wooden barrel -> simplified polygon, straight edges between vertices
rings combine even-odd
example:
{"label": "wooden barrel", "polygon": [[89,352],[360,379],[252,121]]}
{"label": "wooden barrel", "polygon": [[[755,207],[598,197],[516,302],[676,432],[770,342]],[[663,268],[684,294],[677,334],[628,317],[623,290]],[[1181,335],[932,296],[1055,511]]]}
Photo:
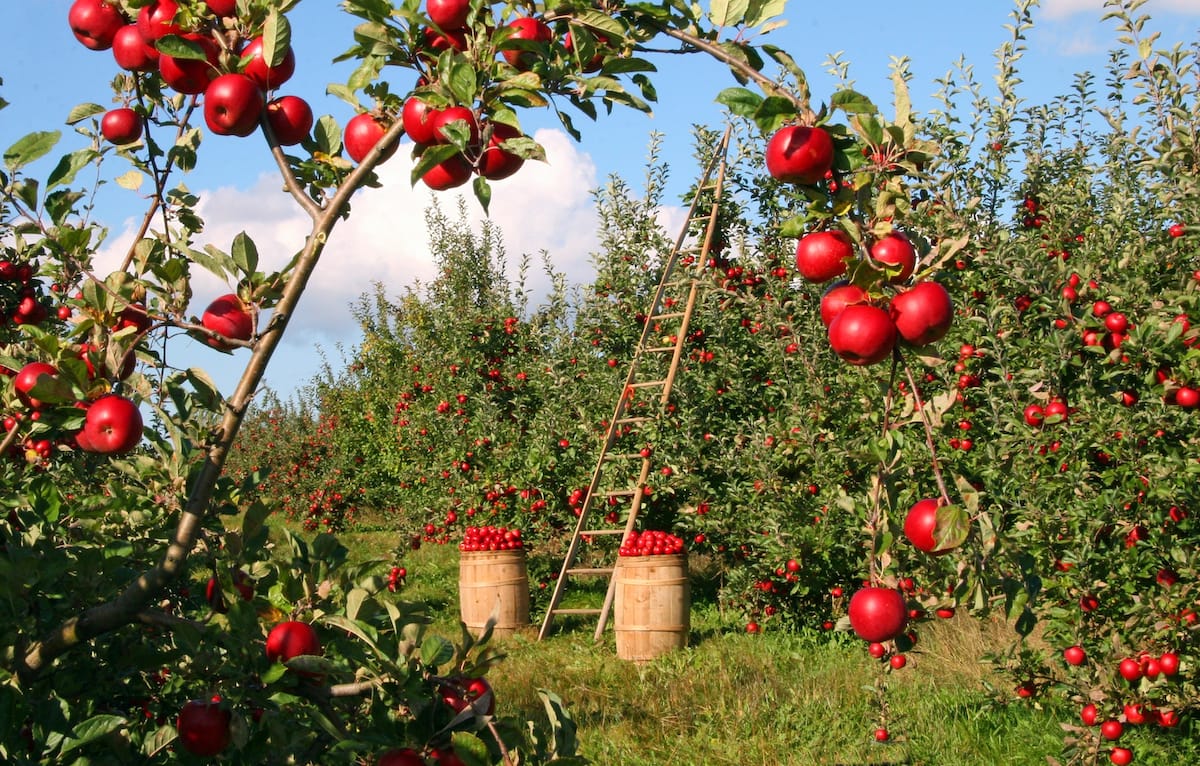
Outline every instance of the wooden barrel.
{"label": "wooden barrel", "polygon": [[525,550],[508,550],[504,551],[464,551],[460,553],[460,574],[459,587],[461,620],[473,634],[479,635],[494,612],[498,620],[493,629],[493,636],[508,636],[530,624],[530,595]]}
{"label": "wooden barrel", "polygon": [[618,658],[642,662],[687,645],[690,627],[690,592],[686,554],[629,556],[618,557],[615,573],[614,626]]}

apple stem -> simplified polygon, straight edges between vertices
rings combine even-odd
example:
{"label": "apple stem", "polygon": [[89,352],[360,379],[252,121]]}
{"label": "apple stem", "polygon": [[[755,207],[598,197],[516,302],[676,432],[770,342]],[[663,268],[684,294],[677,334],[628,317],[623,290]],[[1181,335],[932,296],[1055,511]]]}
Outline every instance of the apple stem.
{"label": "apple stem", "polygon": [[936,448],[933,437],[933,428],[910,367],[897,348],[896,355],[898,360],[902,361],[907,381],[914,397],[914,405],[921,418],[925,433],[927,447],[930,451],[932,471],[941,497],[947,505],[951,504],[947,487],[940,467]]}

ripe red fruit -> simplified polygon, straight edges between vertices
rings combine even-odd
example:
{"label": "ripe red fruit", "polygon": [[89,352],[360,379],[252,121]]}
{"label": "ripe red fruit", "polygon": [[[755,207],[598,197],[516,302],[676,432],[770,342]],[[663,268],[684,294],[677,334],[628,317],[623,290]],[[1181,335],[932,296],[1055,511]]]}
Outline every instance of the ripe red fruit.
{"label": "ripe red fruit", "polygon": [[1024,421],[1029,425],[1033,427],[1040,427],[1044,421],[1044,410],[1042,406],[1036,403],[1028,405],[1024,410],[1023,415]]}
{"label": "ripe red fruit", "polygon": [[315,120],[310,106],[304,99],[290,94],[270,101],[266,107],[268,121],[278,143],[283,146],[291,146],[301,143],[309,134]]}
{"label": "ripe red fruit", "polygon": [[904,534],[911,544],[919,550],[932,555],[942,555],[950,551],[952,547],[937,549],[935,536],[937,517],[937,510],[940,505],[939,499],[923,499],[914,504],[906,515],[903,528]]}
{"label": "ripe red fruit", "polygon": [[898,266],[900,271],[888,280],[892,283],[900,283],[905,281],[911,276],[915,269],[916,259],[916,251],[907,236],[898,231],[892,231],[871,245],[870,254],[872,259],[888,266]]}
{"label": "ripe red fruit", "polygon": [[894,670],[898,670],[904,668],[907,662],[905,654],[896,654],[891,657],[889,661],[890,665]]}
{"label": "ripe red fruit", "polygon": [[236,15],[237,10],[236,5],[236,0],[205,0],[208,10],[215,15],[221,17],[228,17]]}
{"label": "ripe red fruit", "polygon": [[131,400],[116,394],[107,394],[99,398],[88,406],[81,438],[79,442],[87,451],[111,455],[119,455],[127,453],[134,449],[142,439],[143,419],[139,409]]}
{"label": "ripe red fruit", "polygon": [[1123,725],[1120,721],[1113,719],[1109,719],[1101,724],[1101,734],[1105,739],[1112,740],[1118,739],[1123,734]]}
{"label": "ripe red fruit", "polygon": [[117,31],[126,24],[119,8],[101,0],[76,0],[68,11],[68,24],[75,38],[86,47],[92,50],[105,50],[112,47]]}
{"label": "ripe red fruit", "polygon": [[410,748],[394,749],[386,752],[377,760],[377,766],[425,766],[426,762],[420,753]]}
{"label": "ripe red fruit", "polygon": [[1069,408],[1066,403],[1059,399],[1054,399],[1045,405],[1044,410],[1045,420],[1052,424],[1066,421],[1069,414]]}
{"label": "ripe red fruit", "polygon": [[1178,672],[1180,663],[1178,655],[1173,652],[1165,652],[1158,658],[1161,674],[1168,676],[1175,676]]}
{"label": "ripe red fruit", "polygon": [[749,621],[746,625],[745,629],[747,633],[756,634],[760,632],[760,627],[758,623],[754,621]]}
{"label": "ripe red fruit", "polygon": [[1119,673],[1123,678],[1131,683],[1134,683],[1142,678],[1143,672],[1140,663],[1135,660],[1130,658],[1126,658],[1121,661],[1118,668]]}
{"label": "ripe red fruit", "polygon": [[[236,294],[227,294],[217,298],[206,308],[201,320],[202,325],[207,329],[218,333],[229,339],[247,341],[252,337],[254,330],[254,321],[249,311]],[[206,340],[209,346],[226,351],[231,350],[236,347],[211,337]]]}
{"label": "ripe red fruit", "polygon": [[524,164],[524,158],[502,148],[504,140],[518,138],[522,135],[517,128],[502,123],[494,123],[488,143],[481,155],[476,168],[478,174],[490,180],[501,180],[515,174]]}
{"label": "ripe red fruit", "polygon": [[177,719],[176,726],[180,742],[186,750],[197,756],[210,757],[221,753],[231,742],[230,722],[232,714],[215,703],[198,700],[192,700],[184,705]]}
{"label": "ripe red fruit", "polygon": [[881,642],[871,642],[868,646],[868,652],[870,656],[876,659],[882,659],[886,653],[886,648]]}
{"label": "ripe red fruit", "polygon": [[466,25],[470,9],[470,0],[427,0],[426,7],[426,12],[432,22],[441,29],[445,31],[451,31],[463,29]]}
{"label": "ripe red fruit", "polygon": [[1113,311],[1111,304],[1104,300],[1098,300],[1093,303],[1092,312],[1096,318],[1103,318]]}
{"label": "ripe red fruit", "polygon": [[[366,156],[382,139],[389,126],[373,115],[368,113],[363,113],[355,116],[346,125],[343,140],[347,153],[354,162],[361,163]],[[393,155],[398,147],[398,142],[393,142],[389,148],[382,154],[381,161],[388,159]]]}
{"label": "ripe red fruit", "polygon": [[251,78],[263,91],[270,91],[279,87],[290,79],[294,73],[296,61],[294,53],[289,45],[280,62],[274,66],[269,66],[267,52],[263,50],[264,42],[264,37],[257,37],[249,43],[242,52],[241,59],[246,62],[241,73]]}
{"label": "ripe red fruit", "polygon": [[886,311],[876,306],[864,304],[846,306],[833,320],[828,327],[828,337],[832,348],[842,359],[853,365],[864,366],[876,363],[888,357],[895,346],[897,334],[895,325]]}
{"label": "ripe red fruit", "polygon": [[795,260],[797,271],[807,280],[814,283],[823,283],[840,276],[846,272],[849,261],[854,258],[854,244],[848,234],[841,230],[811,232],[797,241]]}
{"label": "ripe red fruit", "polygon": [[880,727],[875,730],[874,735],[875,740],[881,742],[885,742],[889,740],[890,736],[889,732],[886,728]]}
{"label": "ripe red fruit", "polygon": [[136,111],[128,107],[121,107],[106,112],[101,119],[100,130],[105,139],[116,145],[125,145],[138,141],[142,135],[143,123]]}
{"label": "ripe red fruit", "polygon": [[904,340],[913,345],[922,346],[938,341],[946,335],[952,323],[954,312],[950,296],[943,286],[934,281],[924,281],[897,295],[891,301],[890,312],[898,333]]}
{"label": "ripe red fruit", "polygon": [[1075,666],[1082,665],[1086,660],[1086,653],[1082,647],[1075,645],[1065,649],[1063,653],[1064,660],[1070,665]]}
{"label": "ripe red fruit", "polygon": [[414,96],[407,99],[404,104],[401,115],[404,131],[415,143],[427,145],[435,142],[436,138],[432,121],[438,110],[431,107],[424,101]]}
{"label": "ripe red fruit", "polygon": [[[528,17],[518,17],[509,23],[508,27],[511,31],[505,42],[520,41],[527,43],[543,44],[548,43],[553,39],[553,33],[549,26],[539,19]],[[537,54],[532,51],[513,48],[502,50],[503,58],[512,66],[520,70],[528,70],[537,61]]]}
{"label": "ripe red fruit", "polygon": [[769,139],[765,153],[766,168],[771,176],[777,180],[786,183],[811,185],[823,181],[832,168],[834,157],[834,144],[829,134],[824,128],[795,125],[789,125],[780,129]]}
{"label": "ripe red fruit", "polygon": [[126,24],[117,31],[114,37],[112,45],[112,53],[116,64],[127,71],[152,71],[156,69],[159,56],[157,49],[146,42],[139,32],[136,24]]}
{"label": "ripe red fruit", "polygon": [[1080,718],[1083,723],[1088,726],[1094,725],[1098,716],[1098,709],[1096,705],[1089,703],[1082,708],[1080,712]]}
{"label": "ripe red fruit", "polygon": [[846,306],[868,302],[869,298],[868,293],[862,288],[856,285],[844,282],[838,282],[829,288],[821,298],[820,313],[823,324],[828,328],[834,319]]}
{"label": "ripe red fruit", "polygon": [[184,33],[181,37],[200,46],[206,54],[206,60],[178,58],[160,53],[158,64],[159,75],[167,85],[179,93],[193,95],[204,93],[208,85],[219,73],[217,66],[220,51],[215,42],[209,37],[193,33]]}
{"label": "ripe red fruit", "polygon": [[262,92],[255,80],[243,74],[224,74],[211,81],[204,92],[204,114],[206,123],[211,131],[219,135],[249,136],[256,129],[265,104]]}
{"label": "ripe red fruit", "polygon": [[1132,762],[1133,758],[1133,754],[1130,749],[1122,747],[1114,747],[1110,752],[1109,757],[1110,761],[1117,766],[1126,766]]}
{"label": "ripe red fruit", "polygon": [[1121,312],[1114,312],[1107,314],[1104,318],[1104,323],[1106,328],[1113,333],[1124,333],[1129,327],[1129,321],[1125,314]]}
{"label": "ripe red fruit", "polygon": [[1183,386],[1175,391],[1175,403],[1179,406],[1188,409],[1194,408],[1200,405],[1200,390],[1195,389],[1188,386]]}
{"label": "ripe red fruit", "polygon": [[22,367],[13,378],[13,383],[16,394],[21,403],[35,410],[40,409],[47,403],[29,395],[42,376],[57,377],[58,371],[54,366],[43,362],[31,362]]}
{"label": "ripe red fruit", "polygon": [[269,633],[266,642],[266,656],[270,662],[284,662],[298,656],[309,655],[320,655],[322,651],[320,642],[313,628],[307,623],[296,621],[285,621],[274,626]]}
{"label": "ripe red fruit", "polygon": [[848,607],[848,614],[852,629],[862,639],[871,642],[884,642],[894,638],[903,632],[907,624],[907,611],[903,595],[895,589],[871,586],[859,590],[851,597]]}
{"label": "ripe red fruit", "polygon": [[1186,226],[1181,223],[1174,223],[1168,229],[1168,234],[1173,238],[1178,238],[1184,236],[1186,233]]}
{"label": "ripe red fruit", "polygon": [[450,139],[444,129],[452,123],[459,121],[465,122],[469,131],[469,145],[477,145],[480,137],[479,123],[474,113],[470,108],[463,106],[452,106],[437,111],[428,116],[427,123],[431,126],[433,135],[433,143],[443,144],[450,143]]}
{"label": "ripe red fruit", "polygon": [[[215,611],[223,614],[229,611],[217,577],[211,577],[206,584],[205,595],[206,600]],[[234,569],[232,575],[234,587],[239,593],[243,601],[253,601],[254,593],[253,583],[245,572],[239,569]]]}
{"label": "ripe red fruit", "polygon": [[145,41],[152,44],[159,39],[168,35],[177,35],[183,30],[174,20],[179,9],[177,3],[172,0],[153,0],[140,10],[136,21],[140,33]]}
{"label": "ripe red fruit", "polygon": [[440,687],[440,696],[444,703],[456,713],[461,712],[474,704],[476,700],[487,698],[482,710],[475,711],[483,715],[493,715],[495,707],[495,698],[489,683],[485,678],[454,677]]}
{"label": "ripe red fruit", "polygon": [[461,186],[469,180],[473,170],[470,164],[462,154],[456,154],[427,170],[421,180],[430,188],[437,191],[442,191]]}

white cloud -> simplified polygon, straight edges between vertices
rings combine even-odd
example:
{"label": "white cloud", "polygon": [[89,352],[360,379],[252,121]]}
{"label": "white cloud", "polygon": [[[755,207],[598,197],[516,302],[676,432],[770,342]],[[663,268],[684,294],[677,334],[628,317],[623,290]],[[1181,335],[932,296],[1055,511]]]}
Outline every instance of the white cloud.
{"label": "white cloud", "polygon": [[[1047,19],[1064,19],[1074,15],[1086,12],[1095,14],[1098,19],[1104,10],[1104,0],[1044,0],[1040,9]],[[1139,12],[1152,14],[1167,12],[1189,15],[1200,15],[1200,2],[1196,0],[1149,0]]]}
{"label": "white cloud", "polygon": [[[309,360],[298,381],[276,374],[278,388],[285,391],[309,378],[319,359],[315,347],[354,342],[358,333],[348,308],[377,281],[391,294],[398,295],[416,280],[428,282],[436,272],[429,251],[424,213],[436,194],[422,185],[410,186],[411,144],[406,143],[378,170],[382,188],[360,190],[351,201],[351,215],[337,225],[307,288],[279,352],[284,358],[272,362],[272,371],[278,373],[276,362],[295,366],[302,357]],[[535,305],[550,286],[539,254],[545,249],[556,270],[565,274],[571,283],[590,278],[590,254],[598,248],[597,219],[591,192],[597,185],[595,164],[560,130],[539,130],[534,137],[546,148],[547,162],[528,162],[515,176],[492,184],[491,220],[498,225],[513,277],[524,252],[532,256],[527,288]],[[309,219],[288,196],[276,176],[263,175],[247,189],[229,187],[200,191],[197,211],[207,224],[197,241],[228,251],[235,235],[244,230],[258,246],[261,271],[279,269],[301,248],[310,229]],[[193,275],[193,302],[189,313],[199,315],[208,301],[231,288],[198,268]],[[132,239],[134,222],[128,222],[124,231],[110,241],[97,258],[97,270],[103,274],[115,268]],[[452,216],[457,208],[456,194],[465,195],[472,226],[477,230],[485,214],[466,185],[455,191],[437,193],[442,210]],[[231,384],[235,366],[199,344],[190,344],[206,356],[197,363],[214,370],[223,388]]]}

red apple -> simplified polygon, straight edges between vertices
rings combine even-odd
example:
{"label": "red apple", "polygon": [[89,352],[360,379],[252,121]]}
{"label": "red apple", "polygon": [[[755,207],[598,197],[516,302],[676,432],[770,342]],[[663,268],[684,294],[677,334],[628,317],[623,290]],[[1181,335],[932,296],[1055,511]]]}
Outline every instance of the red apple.
{"label": "red apple", "polygon": [[130,452],[140,443],[143,433],[143,418],[137,405],[123,396],[115,394],[107,394],[97,399],[88,406],[80,442],[81,446],[87,451],[110,455],[121,455]]}
{"label": "red apple", "polygon": [[1187,386],[1182,386],[1175,391],[1175,403],[1179,406],[1188,409],[1194,408],[1200,405],[1200,390]]}
{"label": "red apple", "polygon": [[[389,126],[370,113],[363,113],[355,116],[346,125],[343,140],[347,153],[354,162],[360,163],[383,137]],[[393,155],[398,146],[398,142],[393,142],[391,146],[384,152],[381,161],[386,159]]]}
{"label": "red apple", "polygon": [[461,712],[479,700],[486,696],[487,700],[482,710],[477,711],[484,715],[493,715],[495,706],[495,698],[489,683],[485,678],[453,677],[441,686],[441,697],[444,703],[456,713]]}
{"label": "red apple", "polygon": [[480,157],[476,170],[482,176],[490,180],[499,180],[510,177],[518,171],[524,164],[524,158],[503,149],[502,145],[505,140],[517,138],[522,135],[518,129],[508,125],[499,123],[493,123],[492,132],[487,145]]}
{"label": "red apple", "polygon": [[820,304],[820,313],[822,321],[827,328],[846,306],[869,302],[869,294],[862,288],[844,281],[836,283],[827,290],[822,297]]}
{"label": "red apple", "polygon": [[418,97],[414,96],[407,99],[403,107],[401,117],[405,133],[416,143],[426,145],[435,143],[436,139],[432,119],[438,112]]}
{"label": "red apple", "polygon": [[136,24],[126,24],[117,31],[112,44],[112,51],[114,59],[118,66],[129,71],[152,71],[156,69],[159,56],[157,49],[151,44],[147,43],[141,35]]}
{"label": "red apple", "polygon": [[888,280],[893,283],[900,283],[906,281],[912,274],[915,268],[916,258],[915,249],[907,237],[902,232],[893,231],[875,242],[870,248],[870,256],[876,261],[889,266],[900,266],[900,271]]}
{"label": "red apple", "polygon": [[[201,323],[205,329],[216,332],[229,339],[248,341],[254,334],[254,320],[249,310],[236,294],[226,294],[216,299],[207,307],[202,316]],[[209,337],[206,342],[214,348],[227,351],[236,347],[225,343],[216,338]]]}
{"label": "red apple", "polygon": [[463,155],[456,154],[429,169],[422,177],[422,181],[431,189],[441,191],[461,186],[470,179],[472,172],[472,167]]}
{"label": "red apple", "polygon": [[13,378],[13,384],[18,400],[27,407],[37,410],[45,406],[46,402],[31,396],[30,392],[41,380],[44,375],[56,379],[59,371],[52,365],[42,362],[31,362],[22,367]]}
{"label": "red apple", "polygon": [[321,644],[312,626],[306,623],[297,621],[286,621],[273,626],[266,639],[266,656],[270,662],[285,662],[298,656],[311,655],[316,656],[322,653]]}
{"label": "red apple", "polygon": [[1066,648],[1063,652],[1064,661],[1068,664],[1074,666],[1081,666],[1086,660],[1086,652],[1080,645],[1074,645]]}
{"label": "red apple", "polygon": [[777,180],[787,183],[812,185],[823,180],[832,167],[834,156],[834,144],[829,134],[824,128],[795,125],[789,125],[778,130],[768,142],[765,154],[766,166],[769,174]]}
{"label": "red apple", "polygon": [[227,710],[223,710],[217,703],[193,700],[185,704],[177,719],[176,726],[180,742],[185,749],[194,755],[205,757],[217,756],[231,743],[231,713]]}
{"label": "red apple", "polygon": [[846,272],[848,264],[853,258],[855,252],[854,243],[846,232],[838,230],[812,232],[799,239],[796,249],[795,261],[798,272],[807,280],[814,283],[823,283],[840,276]]}
{"label": "red apple", "polygon": [[946,335],[952,323],[954,312],[950,296],[943,286],[934,281],[923,281],[896,295],[891,301],[890,312],[898,333],[904,340],[913,345],[922,346],[938,341]]}
{"label": "red apple", "polygon": [[180,36],[198,45],[205,51],[206,60],[185,59],[160,54],[158,64],[159,75],[167,85],[179,93],[193,95],[204,93],[208,85],[219,73],[216,69],[220,51],[215,42],[209,37],[193,33],[188,33]]}
{"label": "red apple", "polygon": [[267,118],[277,142],[283,146],[291,146],[301,143],[310,133],[314,120],[311,108],[304,99],[290,94],[275,99],[267,104]]}
{"label": "red apple", "polygon": [[254,80],[263,91],[270,91],[279,87],[290,79],[294,73],[296,60],[292,47],[288,47],[279,63],[274,66],[269,66],[266,53],[263,49],[264,38],[258,36],[248,44],[241,54],[242,61],[246,62],[242,69],[242,73]]}
{"label": "red apple", "polygon": [[[542,20],[531,17],[518,17],[508,24],[511,33],[505,40],[506,44],[516,40],[526,45],[549,43],[553,38],[553,31]],[[502,51],[503,58],[512,66],[520,70],[527,70],[538,60],[538,53],[526,48],[510,48]]]}
{"label": "red apple", "polygon": [[210,83],[204,93],[204,115],[206,123],[211,131],[219,135],[249,136],[258,126],[260,117],[265,106],[263,94],[255,80],[243,74],[231,74],[220,75]]}
{"label": "red apple", "polygon": [[121,107],[106,112],[101,119],[100,130],[105,139],[116,145],[124,145],[134,143],[141,138],[143,126],[141,118],[131,107]]}
{"label": "red apple", "polygon": [[853,365],[862,366],[874,364],[888,357],[894,348],[897,335],[895,326],[887,312],[879,307],[867,304],[847,305],[828,326],[828,337],[832,348],[842,359]]}
{"label": "red apple", "polygon": [[907,624],[907,611],[903,595],[897,590],[890,588],[868,586],[859,590],[851,597],[848,607],[848,613],[852,629],[859,637],[868,642],[883,642],[891,640],[903,632]]}
{"label": "red apple", "polygon": [[237,7],[236,0],[204,0],[210,12],[219,17],[228,17],[235,16],[237,12]]}
{"label": "red apple", "polygon": [[937,499],[923,499],[914,504],[907,513],[903,527],[904,534],[911,544],[919,550],[935,556],[942,555],[952,550],[953,546],[939,549],[935,538],[937,522],[937,513],[940,503]]}
{"label": "red apple", "polygon": [[478,144],[480,136],[479,123],[474,113],[470,108],[463,106],[450,106],[433,114],[428,118],[428,122],[431,126],[434,137],[434,143],[444,144],[450,142],[445,130],[449,124],[460,120],[466,123],[470,135],[469,142],[472,146]]}
{"label": "red apple", "polygon": [[436,52],[453,49],[459,51],[466,51],[468,47],[466,32],[462,30],[447,30],[443,34],[432,28],[424,28],[423,33],[426,46]]}
{"label": "red apple", "polygon": [[445,31],[453,31],[462,29],[466,26],[471,4],[469,0],[427,0],[426,7],[426,12],[430,19],[436,26]]}
{"label": "red apple", "polygon": [[117,32],[127,23],[118,7],[103,0],[76,0],[68,11],[68,24],[75,38],[86,47],[92,50],[105,50],[112,47]]}
{"label": "red apple", "polygon": [[144,40],[151,44],[165,36],[172,35],[179,35],[182,31],[182,27],[175,22],[175,17],[179,9],[177,3],[172,0],[154,0],[140,10],[136,22],[140,33]]}

